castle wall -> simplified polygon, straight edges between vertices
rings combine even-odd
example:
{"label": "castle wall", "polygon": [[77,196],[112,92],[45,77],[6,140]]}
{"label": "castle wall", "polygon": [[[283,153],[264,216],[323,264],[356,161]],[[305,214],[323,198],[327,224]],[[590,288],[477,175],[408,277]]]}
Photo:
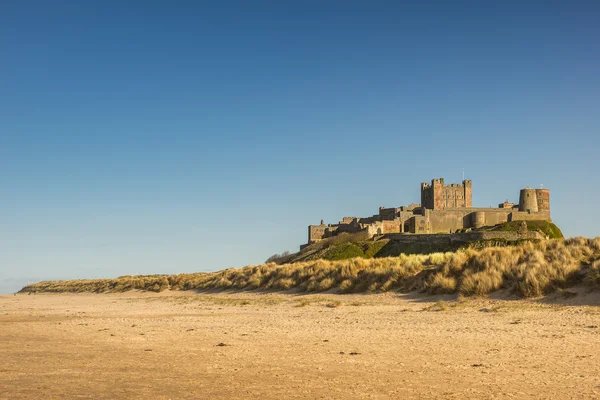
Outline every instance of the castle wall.
{"label": "castle wall", "polygon": [[511,209],[496,209],[492,210],[481,211],[485,214],[485,222],[484,226],[491,226],[507,222],[509,222],[512,211]]}
{"label": "castle wall", "polygon": [[374,216],[370,217],[360,218],[359,217],[358,222],[362,224],[367,224],[374,223],[378,221],[379,221],[379,216]]}
{"label": "castle wall", "polygon": [[391,234],[386,237],[393,241],[403,243],[466,243],[481,240],[504,240],[508,241],[546,239],[544,235],[535,231],[529,231],[524,233],[512,232],[488,231],[483,231],[479,232],[465,232],[450,234],[417,234],[413,235]]}
{"label": "castle wall", "polygon": [[414,230],[411,230],[410,225],[411,225],[411,221],[414,217],[416,215],[412,212],[405,211],[401,211],[399,214],[400,226],[400,232],[414,232]]}
{"label": "castle wall", "polygon": [[421,205],[419,204],[412,203],[407,206],[402,206],[399,208],[401,212],[402,211],[412,211],[416,209],[421,207]]}
{"label": "castle wall", "polygon": [[425,216],[416,215],[409,219],[409,232],[414,233],[419,233],[424,234],[431,233],[429,227],[427,219]]}
{"label": "castle wall", "polygon": [[510,221],[525,220],[525,221],[530,220],[544,220],[551,221],[551,219],[549,211],[533,213],[516,211],[511,212],[511,217]]}
{"label": "castle wall", "polygon": [[398,219],[390,221],[386,220],[382,221],[383,231],[384,234],[396,233],[400,233],[401,231],[401,221]]}
{"label": "castle wall", "polygon": [[379,223],[374,223],[367,226],[366,229],[368,236],[371,237],[382,234],[382,229],[380,225],[377,224]]}
{"label": "castle wall", "polygon": [[403,232],[403,222],[399,218],[394,220],[389,220],[377,221],[373,223],[366,226],[366,229],[370,237],[371,236],[386,234],[394,234]]}
{"label": "castle wall", "polygon": [[379,212],[379,216],[381,220],[394,220],[398,215],[401,210],[400,208],[386,208],[380,207]]}
{"label": "castle wall", "polygon": [[325,237],[325,233],[328,227],[325,225],[310,225],[308,228],[308,242],[311,243],[322,239]]}
{"label": "castle wall", "polygon": [[[469,208],[466,209],[426,210],[425,214],[428,220],[430,233],[447,233],[454,232],[460,229],[473,228],[484,226],[491,226],[510,221],[513,213],[512,209],[492,208]],[[528,219],[547,219],[546,215],[537,215],[525,213]],[[417,231],[416,233],[422,233]]]}
{"label": "castle wall", "polygon": [[448,208],[465,208],[465,197],[464,188],[462,185],[458,185],[452,184],[442,188],[442,198],[441,200],[443,209]]}
{"label": "castle wall", "polygon": [[[471,210],[463,209],[458,210],[426,210],[425,215],[429,222],[430,228],[428,233],[443,233],[447,234],[455,231],[459,229],[463,229],[468,222],[464,220],[468,220],[467,215],[471,213]],[[414,233],[422,233],[417,231]]]}
{"label": "castle wall", "polygon": [[502,208],[511,209],[515,207],[515,204],[506,200],[498,205],[498,208]]}
{"label": "castle wall", "polygon": [[351,223],[347,224],[341,224],[337,225],[336,232],[340,233],[344,232],[349,233],[355,233],[360,231],[361,229],[360,224],[354,220]]}

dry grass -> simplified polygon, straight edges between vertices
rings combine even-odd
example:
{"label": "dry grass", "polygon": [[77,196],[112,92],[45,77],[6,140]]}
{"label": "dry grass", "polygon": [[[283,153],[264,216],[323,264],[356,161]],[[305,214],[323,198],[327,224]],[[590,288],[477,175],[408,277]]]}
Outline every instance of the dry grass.
{"label": "dry grass", "polygon": [[447,303],[442,300],[439,301],[433,304],[422,309],[422,311],[448,311],[449,307],[448,307]]}
{"label": "dry grass", "polygon": [[47,281],[26,286],[21,292],[120,292],[135,289],[159,292],[166,289],[177,290],[247,290],[251,289],[272,290],[295,290],[305,292],[320,292],[334,290],[344,293],[369,292],[379,292],[393,290],[421,290],[431,294],[456,293],[465,296],[482,296],[499,289],[508,289],[523,297],[537,297],[584,282],[592,288],[600,288],[600,239],[573,238],[527,243],[516,246],[491,248],[424,255],[403,255],[396,257],[367,259],[359,258],[336,261],[319,260],[280,265],[270,263],[210,273],[140,276],[125,276],[114,279],[59,281]]}

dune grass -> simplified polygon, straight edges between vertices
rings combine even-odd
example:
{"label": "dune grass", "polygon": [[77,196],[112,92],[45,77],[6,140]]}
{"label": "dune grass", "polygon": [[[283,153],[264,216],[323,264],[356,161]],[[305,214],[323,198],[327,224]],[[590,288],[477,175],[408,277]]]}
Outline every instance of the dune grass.
{"label": "dune grass", "polygon": [[46,281],[26,286],[20,292],[92,292],[96,293],[119,292],[135,289],[159,292],[167,289],[176,290],[288,290],[293,289],[304,292],[320,292],[332,290],[347,293],[419,290],[431,294],[449,294],[458,293],[464,296],[482,296],[500,289],[507,289],[522,297],[535,297],[544,295],[579,284],[585,284],[592,288],[600,289],[600,239],[573,238],[524,243],[516,246],[470,249],[454,252],[410,255],[382,258],[355,258],[335,261],[319,260],[279,265],[270,263],[209,273],[201,273],[170,275],[125,276],[113,279],[58,281]]}

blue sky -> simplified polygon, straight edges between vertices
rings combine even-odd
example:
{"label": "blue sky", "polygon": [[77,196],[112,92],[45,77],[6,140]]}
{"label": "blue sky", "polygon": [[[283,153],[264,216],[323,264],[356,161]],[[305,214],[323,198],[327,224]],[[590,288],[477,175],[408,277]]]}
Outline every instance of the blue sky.
{"label": "blue sky", "polygon": [[595,209],[600,193],[598,158],[600,123],[600,7],[597,2],[435,2],[406,4],[385,1],[215,2],[18,1],[2,5],[0,25],[0,292],[12,292],[28,281],[58,278],[110,277],[127,274],[208,271],[259,263],[275,252],[294,250],[306,240],[306,225],[320,221],[335,222],[345,215],[369,216],[380,206],[397,206],[419,201],[419,183],[437,177],[459,183],[462,167],[473,182],[473,205],[493,206],[507,199],[517,202],[519,188],[543,185],[551,190],[552,217],[567,236],[600,236],[600,217]]}

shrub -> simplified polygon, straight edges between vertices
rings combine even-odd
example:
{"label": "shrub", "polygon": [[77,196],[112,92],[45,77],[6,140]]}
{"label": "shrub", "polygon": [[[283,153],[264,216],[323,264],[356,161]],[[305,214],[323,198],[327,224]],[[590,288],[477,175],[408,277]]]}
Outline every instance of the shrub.
{"label": "shrub", "polygon": [[429,294],[450,294],[455,293],[457,284],[456,279],[453,277],[444,275],[440,272],[435,274],[430,281],[426,283],[426,287]]}
{"label": "shrub", "polygon": [[596,287],[600,287],[600,259],[593,262],[585,276],[585,283],[590,286]]}
{"label": "shrub", "polygon": [[334,279],[330,278],[325,278],[319,282],[317,289],[320,291],[326,291],[334,287],[336,282],[335,281]]}
{"label": "shrub", "polygon": [[344,279],[340,284],[340,289],[342,293],[347,293],[351,292],[354,287],[354,283],[353,280],[349,279]]}

